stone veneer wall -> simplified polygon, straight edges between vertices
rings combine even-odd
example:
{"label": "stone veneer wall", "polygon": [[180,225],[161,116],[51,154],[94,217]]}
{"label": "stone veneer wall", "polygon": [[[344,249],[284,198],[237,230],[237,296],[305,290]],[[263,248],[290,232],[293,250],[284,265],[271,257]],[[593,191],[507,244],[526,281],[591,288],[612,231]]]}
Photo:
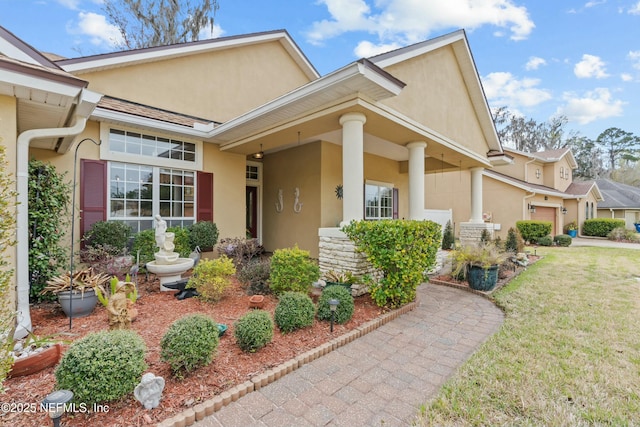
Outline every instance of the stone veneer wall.
{"label": "stone veneer wall", "polygon": [[460,224],[460,241],[461,245],[477,244],[481,241],[481,237],[483,230],[487,230],[489,233],[491,239],[493,239],[494,233],[494,223],[477,223],[465,222]]}
{"label": "stone veneer wall", "polygon": [[[381,278],[381,273],[377,270],[368,262],[363,254],[356,252],[354,243],[338,228],[321,228],[319,231],[319,268],[322,275],[332,270],[338,272],[350,272],[357,276],[362,276],[368,274],[377,279]],[[368,292],[368,286],[364,284],[354,284],[352,287],[352,295],[357,296]]]}

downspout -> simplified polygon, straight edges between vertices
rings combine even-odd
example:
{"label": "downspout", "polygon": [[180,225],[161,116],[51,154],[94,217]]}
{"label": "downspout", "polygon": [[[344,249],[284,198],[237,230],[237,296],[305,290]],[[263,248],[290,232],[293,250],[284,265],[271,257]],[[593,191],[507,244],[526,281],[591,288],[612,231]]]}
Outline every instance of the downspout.
{"label": "downspout", "polygon": [[613,209],[614,208],[609,208],[611,213],[611,218],[614,219],[615,217],[615,213]]}
{"label": "downspout", "polygon": [[534,157],[533,159],[527,162],[525,162],[524,168],[525,176],[524,180],[525,182],[529,182],[528,179],[528,165],[536,161],[536,160]]}
{"label": "downspout", "polygon": [[28,159],[30,142],[35,139],[48,138],[57,138],[77,135],[85,129],[87,118],[77,114],[75,114],[75,122],[72,126],[64,128],[55,128],[33,129],[22,132],[17,138],[17,153],[16,157],[17,165],[16,179],[18,196],[16,231],[17,242],[16,267],[17,324],[14,338],[24,338],[32,328],[29,307],[29,261],[28,204]]}

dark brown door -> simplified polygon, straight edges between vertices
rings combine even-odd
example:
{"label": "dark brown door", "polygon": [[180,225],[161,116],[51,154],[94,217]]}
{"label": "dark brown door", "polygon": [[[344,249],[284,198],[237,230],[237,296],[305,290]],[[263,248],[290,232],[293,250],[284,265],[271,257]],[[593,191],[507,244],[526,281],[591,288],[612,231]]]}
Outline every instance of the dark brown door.
{"label": "dark brown door", "polygon": [[246,186],[246,222],[247,238],[257,238],[258,226],[257,228],[258,199],[257,201],[258,193],[258,188],[256,187]]}

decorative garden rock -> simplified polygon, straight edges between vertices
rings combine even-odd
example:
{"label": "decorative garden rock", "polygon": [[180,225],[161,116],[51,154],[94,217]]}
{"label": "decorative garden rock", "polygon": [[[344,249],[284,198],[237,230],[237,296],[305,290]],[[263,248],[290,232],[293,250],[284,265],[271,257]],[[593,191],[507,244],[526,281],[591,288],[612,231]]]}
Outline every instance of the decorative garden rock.
{"label": "decorative garden rock", "polygon": [[159,405],[163,389],[165,385],[164,377],[156,376],[152,373],[147,373],[142,376],[141,382],[134,388],[134,397],[147,409],[153,409]]}

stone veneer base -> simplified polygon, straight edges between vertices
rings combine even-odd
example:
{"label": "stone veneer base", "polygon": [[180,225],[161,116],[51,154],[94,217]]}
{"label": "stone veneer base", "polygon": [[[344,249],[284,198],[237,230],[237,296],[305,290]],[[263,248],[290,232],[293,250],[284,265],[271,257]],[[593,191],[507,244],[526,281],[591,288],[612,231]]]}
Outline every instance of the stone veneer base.
{"label": "stone veneer base", "polygon": [[[213,398],[195,405],[199,408],[190,408],[158,424],[157,427],[187,427],[191,425],[202,416],[200,405],[204,406],[207,417],[237,399],[239,395],[243,395],[255,391],[300,367],[374,330],[399,316],[415,309],[419,303],[418,298],[416,300],[397,309],[386,313],[332,340],[302,354],[276,367],[255,376],[251,380],[225,391]],[[236,394],[236,399],[233,399],[232,394]]]}

